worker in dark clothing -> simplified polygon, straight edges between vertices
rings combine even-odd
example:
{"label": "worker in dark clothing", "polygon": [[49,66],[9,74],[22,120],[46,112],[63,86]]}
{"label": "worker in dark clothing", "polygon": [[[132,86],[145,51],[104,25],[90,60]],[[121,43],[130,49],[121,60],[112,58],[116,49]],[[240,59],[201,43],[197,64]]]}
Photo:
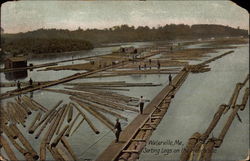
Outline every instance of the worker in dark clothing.
{"label": "worker in dark clothing", "polygon": [[121,127],[121,125],[118,118],[117,117],[116,122],[114,129],[117,131],[115,131],[116,141],[115,140],[116,143],[119,142],[119,137],[122,130]]}
{"label": "worker in dark clothing", "polygon": [[172,81],[172,77],[170,73],[169,78],[169,85],[171,85]]}
{"label": "worker in dark clothing", "polygon": [[157,62],[158,69],[159,71],[161,64],[160,66],[160,61],[158,59]]}
{"label": "worker in dark clothing", "polygon": [[33,85],[33,81],[30,77],[29,84],[31,87]]}
{"label": "worker in dark clothing", "polygon": [[139,100],[140,113],[143,114],[144,102],[143,96],[141,96],[141,98]]}
{"label": "worker in dark clothing", "polygon": [[21,90],[21,85],[19,80],[17,83],[17,89],[20,90]]}
{"label": "worker in dark clothing", "polygon": [[141,65],[140,66],[139,64],[138,69],[141,70]]}

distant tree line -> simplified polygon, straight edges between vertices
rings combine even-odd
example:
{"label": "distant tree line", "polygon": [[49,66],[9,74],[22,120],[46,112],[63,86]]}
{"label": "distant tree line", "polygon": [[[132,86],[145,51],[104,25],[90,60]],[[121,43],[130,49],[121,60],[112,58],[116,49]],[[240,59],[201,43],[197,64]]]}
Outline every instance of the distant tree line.
{"label": "distant tree line", "polygon": [[192,26],[181,24],[166,24],[168,25],[155,27],[151,28],[147,26],[139,26],[137,27],[125,25],[115,26],[110,28],[102,29],[88,29],[84,30],[79,27],[77,30],[72,31],[65,29],[40,29],[24,33],[12,34],[3,34],[4,41],[3,44],[3,49],[7,51],[15,48],[17,50],[20,52],[24,52],[31,51],[35,53],[52,52],[57,52],[90,49],[94,46],[99,46],[105,43],[114,43],[142,41],[162,41],[166,40],[187,39],[209,38],[213,37],[242,36],[248,36],[248,31],[246,30],[220,25],[202,24],[192,25]]}

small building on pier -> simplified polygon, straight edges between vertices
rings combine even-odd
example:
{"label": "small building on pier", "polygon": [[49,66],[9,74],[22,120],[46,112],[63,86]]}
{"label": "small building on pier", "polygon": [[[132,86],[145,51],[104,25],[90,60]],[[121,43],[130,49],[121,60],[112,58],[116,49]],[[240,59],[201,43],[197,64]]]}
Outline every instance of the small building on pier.
{"label": "small building on pier", "polygon": [[27,61],[26,57],[20,56],[16,57],[10,57],[5,60],[5,69],[14,68],[28,67],[27,66]]}

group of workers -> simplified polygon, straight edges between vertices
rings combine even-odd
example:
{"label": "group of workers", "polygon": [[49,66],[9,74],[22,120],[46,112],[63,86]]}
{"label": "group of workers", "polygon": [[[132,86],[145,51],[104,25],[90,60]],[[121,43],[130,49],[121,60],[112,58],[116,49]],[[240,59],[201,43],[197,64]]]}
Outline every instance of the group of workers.
{"label": "group of workers", "polygon": [[[145,66],[141,66],[141,64],[139,64],[138,68],[140,71],[142,67],[144,67],[144,71],[145,70],[147,69],[147,65],[145,62],[144,65]],[[157,60],[157,69],[160,70],[161,66],[160,62],[161,61]],[[151,69],[151,65],[152,61],[153,60],[149,59],[149,69]]]}
{"label": "group of workers", "polygon": [[[21,84],[19,80],[17,82],[17,89],[20,90],[21,90]],[[29,82],[29,86],[32,87],[33,85],[33,81],[30,77]]]}
{"label": "group of workers", "polygon": [[[116,120],[116,123],[114,127],[116,139],[115,141],[116,143],[119,142],[120,133],[122,132],[121,124],[120,123],[118,117]],[[139,100],[140,115],[141,114],[143,114],[143,112],[145,100],[142,95]],[[172,75],[170,74],[168,78],[169,80],[169,85],[172,85]]]}

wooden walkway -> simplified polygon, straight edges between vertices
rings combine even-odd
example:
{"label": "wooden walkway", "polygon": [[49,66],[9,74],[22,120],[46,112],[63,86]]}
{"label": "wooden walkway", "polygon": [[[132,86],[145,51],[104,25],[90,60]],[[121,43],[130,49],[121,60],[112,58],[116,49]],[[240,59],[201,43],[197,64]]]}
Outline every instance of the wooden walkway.
{"label": "wooden walkway", "polygon": [[[189,73],[183,69],[179,74],[175,76],[172,82],[172,85],[168,85],[145,107],[144,113],[137,116],[122,132],[120,136],[120,142],[116,143],[113,141],[102,154],[98,157],[96,161],[113,161],[121,159],[126,160],[129,158],[137,158],[142,150],[146,144],[145,142],[149,139],[153,131],[160,122],[167,110],[171,101],[171,96],[175,94],[175,93],[180,87],[185,80]],[[137,138],[139,134],[142,138]],[[143,132],[141,132],[144,131],[144,135]]]}

